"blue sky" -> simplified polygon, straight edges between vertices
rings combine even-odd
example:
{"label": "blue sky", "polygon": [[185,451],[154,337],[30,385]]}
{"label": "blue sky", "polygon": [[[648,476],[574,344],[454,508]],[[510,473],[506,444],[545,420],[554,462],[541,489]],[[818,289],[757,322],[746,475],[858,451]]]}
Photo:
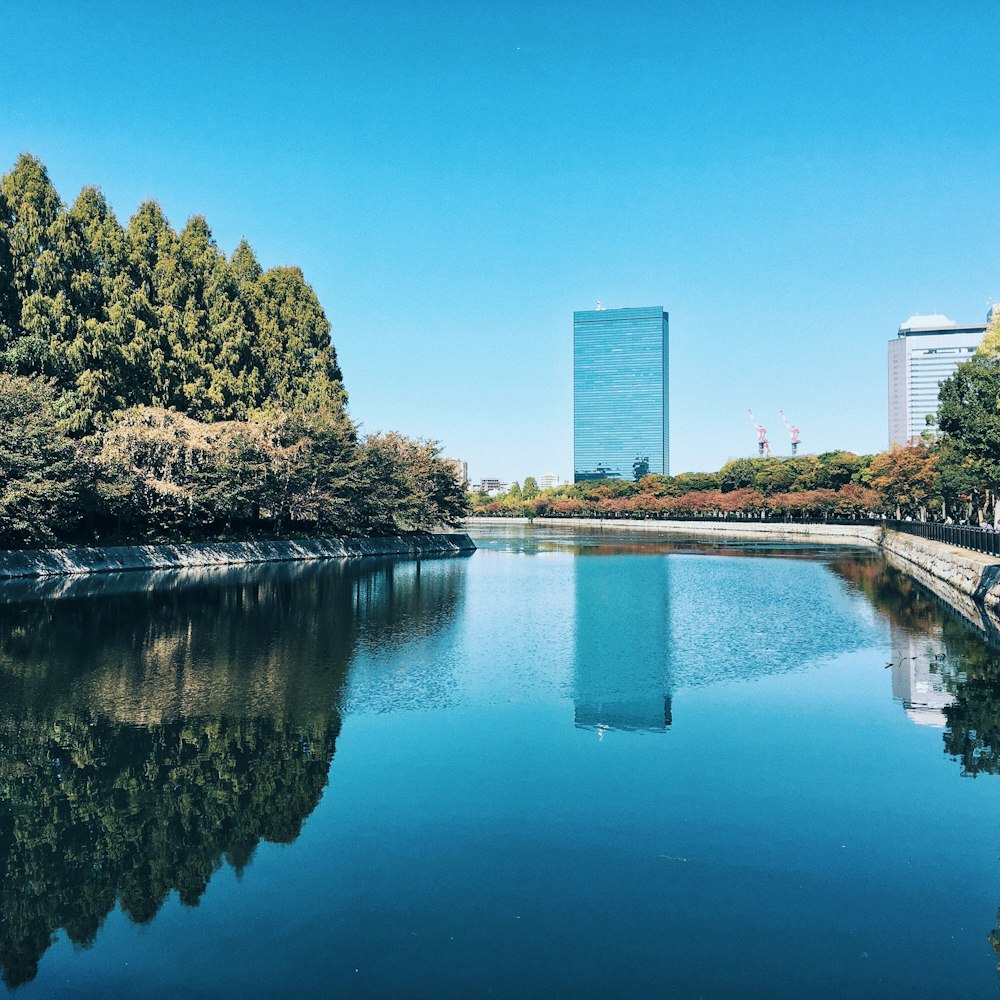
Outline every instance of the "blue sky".
{"label": "blue sky", "polygon": [[330,319],[355,417],[365,427],[440,439],[447,454],[467,458],[472,476],[572,475],[572,310],[604,305],[663,305],[671,315],[671,470],[711,469],[756,447],[745,409],[750,405],[781,446],[779,407],[801,427],[804,451],[886,447],[886,341],[911,313],[940,311],[959,321],[981,320],[1000,289],[1000,83],[995,44],[1000,8],[990,3],[296,3],[15,3],[3,4],[4,54],[0,64],[0,169],[7,170],[22,149],[40,156],[67,202],[87,183],[99,184],[124,222],[143,198],[157,197],[175,226],[201,212],[227,253],[246,235],[264,265],[297,263],[315,287]]}

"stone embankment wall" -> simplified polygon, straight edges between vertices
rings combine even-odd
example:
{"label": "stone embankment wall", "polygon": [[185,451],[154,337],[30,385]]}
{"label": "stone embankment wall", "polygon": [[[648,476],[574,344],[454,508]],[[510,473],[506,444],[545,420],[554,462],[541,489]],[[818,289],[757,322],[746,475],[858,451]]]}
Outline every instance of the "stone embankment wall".
{"label": "stone embankment wall", "polygon": [[912,574],[919,580],[928,576],[945,583],[956,590],[993,611],[1000,609],[1000,561],[989,555],[894,531],[883,531],[879,547],[903,563],[903,569],[920,571]]}
{"label": "stone embankment wall", "polygon": [[365,556],[435,556],[475,551],[475,545],[466,533],[396,535],[391,537],[209,543],[107,547],[86,547],[46,550],[0,551],[0,579],[68,575],[137,570],[157,570],[178,568],[350,558]]}
{"label": "stone embankment wall", "polygon": [[[916,536],[888,530],[877,526],[738,522],[693,522],[657,520],[612,520],[573,518],[533,518],[530,523],[572,529],[577,527],[591,530],[656,532],[707,538],[737,538],[759,541],[798,541],[823,544],[849,544],[878,547],[892,556],[895,565],[912,572],[919,581],[927,577],[947,584],[965,596],[993,611],[1000,611],[1000,562],[994,557]],[[506,523],[529,523],[528,518],[468,518],[465,525],[496,525]]]}

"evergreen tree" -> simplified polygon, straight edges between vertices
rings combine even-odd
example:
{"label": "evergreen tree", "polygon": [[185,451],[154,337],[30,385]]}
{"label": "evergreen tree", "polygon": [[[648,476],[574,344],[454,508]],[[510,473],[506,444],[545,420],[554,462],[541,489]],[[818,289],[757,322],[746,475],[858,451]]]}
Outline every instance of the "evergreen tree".
{"label": "evergreen tree", "polygon": [[174,359],[174,350],[183,343],[183,311],[187,297],[187,285],[174,232],[157,202],[147,201],[141,205],[131,219],[127,229],[129,264],[133,288],[132,307],[137,319],[137,337],[129,354],[137,380],[132,386],[131,401],[156,406],[174,406],[180,394],[176,388],[184,382],[183,360]]}
{"label": "evergreen tree", "polygon": [[128,250],[124,231],[101,192],[93,186],[82,190],[68,214],[81,239],[81,262],[73,283],[81,318],[75,340],[67,347],[67,358],[74,376],[74,385],[66,404],[70,429],[86,432],[105,414],[122,408],[128,404],[134,378],[126,361],[126,351],[135,337],[135,321],[130,311],[132,289],[128,266]]}
{"label": "evergreen tree", "polygon": [[19,301],[14,284],[13,261],[10,240],[10,230],[12,218],[6,199],[0,186],[0,353],[9,347],[20,328],[20,314]]}
{"label": "evergreen tree", "polygon": [[335,402],[342,403],[347,399],[342,384],[342,376],[330,338],[330,325],[314,292],[298,267],[275,267],[261,277],[262,301],[258,318],[265,375],[265,399],[267,404],[287,409],[304,408],[316,411]]}
{"label": "evergreen tree", "polygon": [[70,533],[80,520],[86,474],[78,458],[73,443],[59,427],[54,384],[47,380],[0,374],[0,480],[0,536],[7,546],[51,543]]}
{"label": "evergreen tree", "polygon": [[19,301],[18,326],[4,352],[3,367],[16,374],[58,375],[65,381],[65,352],[67,344],[75,339],[79,319],[72,307],[71,290],[72,268],[79,251],[78,241],[44,166],[34,157],[22,153],[11,171],[0,180],[8,221],[5,226],[10,257],[10,282]]}

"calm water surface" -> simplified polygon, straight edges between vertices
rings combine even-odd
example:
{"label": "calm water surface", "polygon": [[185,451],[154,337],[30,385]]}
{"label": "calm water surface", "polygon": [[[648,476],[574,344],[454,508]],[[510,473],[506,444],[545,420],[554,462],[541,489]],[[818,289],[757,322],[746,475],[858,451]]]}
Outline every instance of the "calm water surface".
{"label": "calm water surface", "polygon": [[411,562],[372,561],[117,577],[0,586],[0,967],[15,996],[681,997],[982,997],[1000,994],[1000,655],[954,614],[874,555],[847,549],[720,547],[647,538],[510,528],[478,533],[474,556]]}

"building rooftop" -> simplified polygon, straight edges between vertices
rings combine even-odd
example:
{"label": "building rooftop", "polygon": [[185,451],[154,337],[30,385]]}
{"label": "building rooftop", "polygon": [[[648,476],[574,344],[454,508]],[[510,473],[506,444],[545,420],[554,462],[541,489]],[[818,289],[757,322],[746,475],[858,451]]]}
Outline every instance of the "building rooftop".
{"label": "building rooftop", "polygon": [[959,326],[956,322],[941,314],[931,314],[927,315],[913,315],[900,325],[900,330],[929,329],[940,329],[953,328]]}
{"label": "building rooftop", "polygon": [[904,337],[916,334],[916,335],[981,332],[985,329],[985,323],[960,324],[944,315],[935,313],[924,315],[914,315],[910,317],[899,326],[898,337]]}

